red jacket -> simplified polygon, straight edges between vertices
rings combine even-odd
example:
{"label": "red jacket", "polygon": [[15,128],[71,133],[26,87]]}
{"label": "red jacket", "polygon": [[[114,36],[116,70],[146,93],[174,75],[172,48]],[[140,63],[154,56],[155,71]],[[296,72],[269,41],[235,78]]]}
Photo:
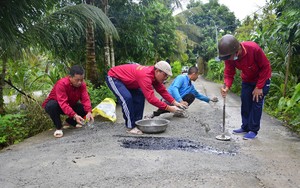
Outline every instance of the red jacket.
{"label": "red jacket", "polygon": [[140,88],[144,95],[147,101],[151,104],[161,109],[166,109],[167,106],[168,105],[160,100],[155,96],[154,89],[166,100],[170,103],[174,103],[174,98],[170,95],[163,84],[156,81],[155,78],[154,66],[144,66],[136,64],[126,64],[122,65],[116,66],[110,69],[108,73],[108,76],[115,78],[119,80],[129,89],[136,89]]}
{"label": "red jacket", "polygon": [[46,105],[49,100],[56,100],[64,113],[70,117],[72,117],[76,114],[71,107],[73,106],[79,101],[81,102],[84,108],[85,112],[91,112],[92,110],[90,99],[87,90],[86,83],[85,85],[84,81],[80,87],[73,87],[69,79],[69,76],[67,76],[57,81],[57,82],[54,86],[49,95],[42,104],[42,105],[44,109]]}
{"label": "red jacket", "polygon": [[249,42],[242,42],[241,45],[242,49],[242,53],[241,58],[240,56],[238,60],[226,60],[225,62],[224,79],[226,86],[231,87],[236,71],[235,68],[241,70],[241,77],[244,82],[249,82],[256,83],[256,87],[260,89],[264,87],[266,80],[268,80],[271,76],[271,66],[269,61],[261,48],[254,42],[247,41]]}

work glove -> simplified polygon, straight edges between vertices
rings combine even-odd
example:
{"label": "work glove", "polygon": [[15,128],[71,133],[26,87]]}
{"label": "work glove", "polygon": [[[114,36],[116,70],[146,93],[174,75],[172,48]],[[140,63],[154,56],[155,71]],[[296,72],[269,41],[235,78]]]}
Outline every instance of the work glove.
{"label": "work glove", "polygon": [[214,103],[219,101],[217,97],[212,97],[214,98],[210,99],[210,101],[214,102]]}

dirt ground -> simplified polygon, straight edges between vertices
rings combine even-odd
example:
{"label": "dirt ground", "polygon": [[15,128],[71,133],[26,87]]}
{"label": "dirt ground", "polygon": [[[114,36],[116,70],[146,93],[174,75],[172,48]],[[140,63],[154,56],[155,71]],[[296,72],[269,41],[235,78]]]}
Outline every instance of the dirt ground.
{"label": "dirt ground", "polygon": [[[0,152],[0,187],[6,188],[17,187],[109,187],[181,187],[250,187],[267,188],[300,187],[300,138],[291,133],[277,120],[263,113],[260,133],[255,140],[247,141],[242,139],[242,135],[233,135],[231,130],[240,127],[240,97],[230,93],[226,101],[226,135],[231,137],[231,141],[220,141],[214,138],[222,133],[222,115],[223,99],[216,104],[210,104],[197,100],[191,105],[187,112],[188,118],[181,118],[175,117],[171,114],[164,114],[158,118],[170,119],[170,123],[166,131],[159,134],[147,134],[140,136],[131,136],[126,133],[120,107],[117,108],[117,123],[105,121],[96,120],[94,128],[86,128],[65,130],[63,138],[57,139],[53,138],[53,130],[47,131],[5,149]],[[220,98],[219,89],[222,85],[209,82],[199,78],[195,83],[196,88],[202,93],[210,97],[215,96]],[[146,104],[145,115],[156,109],[152,105]],[[205,123],[212,130],[205,132]]]}

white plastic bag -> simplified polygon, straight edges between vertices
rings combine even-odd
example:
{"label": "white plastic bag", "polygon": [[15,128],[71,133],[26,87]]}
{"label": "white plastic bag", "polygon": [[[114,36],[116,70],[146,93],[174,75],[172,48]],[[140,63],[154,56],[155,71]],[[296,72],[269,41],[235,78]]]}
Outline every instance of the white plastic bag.
{"label": "white plastic bag", "polygon": [[106,98],[92,110],[92,114],[94,117],[98,115],[102,115],[101,116],[106,118],[113,122],[117,121],[116,120],[116,104],[114,100],[110,98]]}

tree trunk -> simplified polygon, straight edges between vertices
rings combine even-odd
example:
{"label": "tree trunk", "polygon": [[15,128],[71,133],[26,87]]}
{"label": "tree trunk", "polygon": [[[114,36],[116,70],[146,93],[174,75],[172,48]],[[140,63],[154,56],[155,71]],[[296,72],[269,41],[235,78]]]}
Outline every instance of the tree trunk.
{"label": "tree trunk", "polygon": [[[110,52],[109,41],[110,41],[109,39],[109,35],[106,33],[105,32],[104,46],[105,44],[104,49],[104,54],[105,52],[104,56],[105,54],[104,58],[105,57],[104,61],[105,63],[105,67],[111,66]],[[103,0],[103,11],[105,14],[106,16],[108,13],[108,0]]]}
{"label": "tree trunk", "polygon": [[111,67],[114,67],[115,65],[114,49],[113,44],[113,39],[111,35],[109,36],[110,40],[110,45],[111,59]]}
{"label": "tree trunk", "polygon": [[98,85],[98,80],[99,76],[98,75],[96,62],[95,47],[95,42],[94,29],[91,21],[88,21],[87,27],[86,40],[86,58],[87,56],[86,63],[86,78],[91,81],[92,84],[97,85]]}
{"label": "tree trunk", "polygon": [[284,84],[283,97],[287,96],[286,95],[286,93],[288,82],[289,72],[289,68],[292,54],[291,43],[292,42],[289,42],[288,47],[288,54],[286,66],[285,80]]}
{"label": "tree trunk", "polygon": [[110,54],[109,41],[109,36],[106,32],[105,34],[105,38],[104,43],[105,47],[104,45],[105,61],[104,59],[105,63],[105,67],[111,66]]}
{"label": "tree trunk", "polygon": [[[89,20],[87,24],[86,41],[86,78],[91,81],[92,84],[96,86],[99,85],[99,75],[97,70],[98,70],[96,62],[95,43],[95,38],[93,24],[91,20]],[[87,4],[94,5],[94,0],[87,0],[86,2]]]}
{"label": "tree trunk", "polygon": [[4,115],[5,114],[4,105],[4,98],[3,91],[5,83],[5,76],[7,61],[6,55],[4,54],[3,53],[2,60],[2,71],[0,75],[0,115]]}

